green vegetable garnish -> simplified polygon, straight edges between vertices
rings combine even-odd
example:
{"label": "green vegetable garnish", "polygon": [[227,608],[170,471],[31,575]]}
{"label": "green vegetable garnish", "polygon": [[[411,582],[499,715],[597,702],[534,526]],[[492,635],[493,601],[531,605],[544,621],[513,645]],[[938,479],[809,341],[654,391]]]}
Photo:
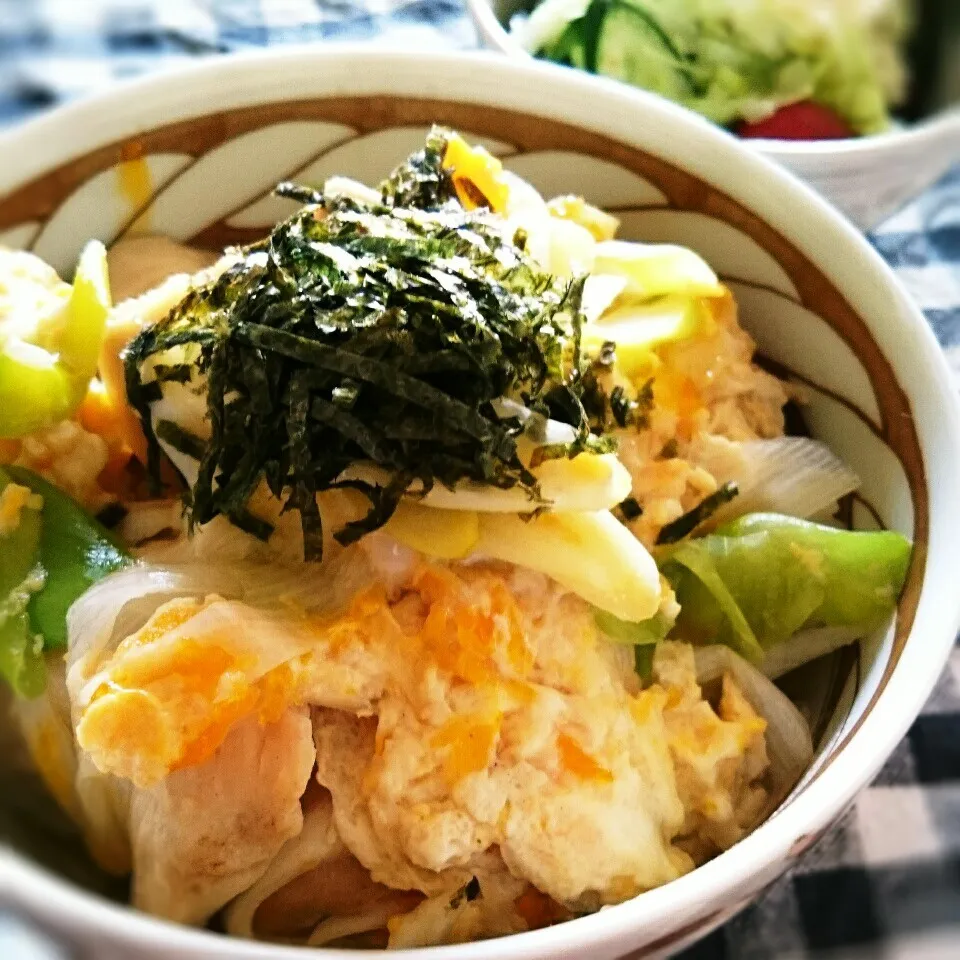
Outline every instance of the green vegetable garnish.
{"label": "green vegetable garnish", "polygon": [[653,671],[653,662],[656,650],[656,644],[643,644],[634,647],[634,670],[644,685],[649,684],[652,679]]}
{"label": "green vegetable garnish", "polygon": [[66,616],[70,606],[95,583],[132,562],[119,540],[64,493],[40,477],[27,470],[11,466],[6,468],[11,478],[43,498],[42,516],[38,560],[45,574],[44,586],[32,596],[28,608],[31,627],[43,637],[45,649],[64,649],[67,645]]}
{"label": "green vegetable garnish", "polygon": [[[314,191],[284,186],[284,192],[310,204],[274,230],[267,240],[246,249],[243,260],[216,280],[194,291],[164,320],[140,334],[126,352],[128,395],[143,421],[151,452],[151,471],[157,477],[160,438],[197,457],[200,467],[186,504],[192,524],[203,524],[219,514],[238,517],[264,478],[273,494],[300,512],[307,559],[321,557],[322,533],[316,495],[347,484],[363,492],[371,503],[367,517],[336,532],[339,542],[349,543],[386,522],[411,483],[453,485],[465,478],[503,489],[520,485],[534,502],[540,499],[535,479],[517,457],[517,439],[525,428],[517,417],[502,419],[491,404],[502,396],[516,397],[532,410],[575,426],[577,439],[551,454],[571,457],[585,450],[605,452],[612,444],[593,435],[584,407],[578,332],[583,279],[564,283],[543,272],[524,252],[522,237],[505,236],[501,220],[484,210],[463,210],[442,162],[448,134],[434,130],[424,148],[399,168],[381,187],[382,203],[367,204],[348,198],[326,199]],[[169,365],[169,357],[186,344],[198,355],[195,387],[205,390],[212,435],[207,443],[154,419],[150,406],[158,390],[150,359]],[[346,469],[357,464],[383,467],[395,479],[387,484],[341,478]]]}
{"label": "green vegetable garnish", "polygon": [[660,613],[646,621],[632,622],[622,620],[607,612],[598,609],[594,610],[594,619],[598,627],[610,639],[616,642],[638,646],[651,644],[655,644],[666,637],[673,625],[672,621]]}
{"label": "green vegetable garnish", "polygon": [[911,556],[911,543],[898,532],[851,532],[775,514],[754,514],[720,528],[715,534],[667,548],[659,553],[660,568],[672,584],[682,609],[678,625],[683,636],[696,640],[726,643],[754,661],[762,658],[764,649],[787,639],[804,627],[851,626],[867,632],[881,625],[893,611],[904,583]]}
{"label": "green vegetable garnish", "polygon": [[648,620],[640,622],[631,622],[620,619],[603,610],[594,609],[594,618],[596,625],[609,639],[615,642],[634,646],[635,671],[645,685],[651,680],[653,659],[657,643],[664,639],[673,627],[673,621],[662,613],[658,613]]}
{"label": "green vegetable garnish", "polygon": [[[18,522],[0,537],[0,673],[19,696],[31,697],[40,694],[45,687],[46,670],[42,655],[43,641],[32,627],[26,610],[31,598],[44,584],[44,575],[39,563],[41,530],[40,510],[26,504],[19,512]],[[0,469],[0,497],[11,482],[10,476]]]}
{"label": "green vegetable garnish", "polygon": [[96,581],[131,562],[112,535],[62,492],[29,471],[11,466],[0,471],[0,497],[11,482],[26,488],[42,497],[42,507],[29,502],[20,509],[8,532],[0,535],[0,673],[19,696],[32,697],[42,693],[46,682],[45,651],[63,649],[67,646],[66,617],[69,607]]}
{"label": "green vegetable garnish", "polygon": [[70,416],[80,404],[97,369],[97,360],[110,306],[110,297],[106,271],[106,255],[103,245],[92,240],[82,253],[71,292],[63,307],[63,321],[54,325],[57,334],[52,338],[40,332],[6,331],[0,322],[0,437],[14,438],[20,437]]}
{"label": "green vegetable garnish", "polygon": [[892,1],[883,12],[872,5],[823,0],[787,3],[783,0],[563,0],[546,0],[537,4],[528,19],[519,18],[511,24],[515,37],[528,51],[546,59],[609,76],[668,97],[723,125],[761,120],[787,105],[810,99],[837,113],[859,134],[877,133],[890,126],[889,108],[906,92],[901,50],[911,20],[904,0]]}

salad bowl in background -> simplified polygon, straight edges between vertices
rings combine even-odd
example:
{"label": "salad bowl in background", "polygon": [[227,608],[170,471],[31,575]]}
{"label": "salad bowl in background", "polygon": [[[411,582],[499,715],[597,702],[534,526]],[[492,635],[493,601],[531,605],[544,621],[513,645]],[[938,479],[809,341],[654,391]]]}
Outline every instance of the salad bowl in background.
{"label": "salad bowl in background", "polygon": [[[591,916],[497,941],[496,953],[505,960],[534,960],[558,955],[595,959],[666,957],[740,911],[836,821],[905,734],[940,674],[960,621],[960,599],[952,583],[960,556],[960,506],[954,490],[960,464],[960,410],[949,370],[925,321],[866,242],[817,196],[716,127],[657,97],[560,68],[498,57],[381,53],[346,48],[333,53],[292,49],[217,61],[117,88],[0,136],[0,244],[32,250],[66,273],[86,240],[155,232],[210,248],[259,238],[292,207],[270,191],[282,179],[318,184],[335,173],[374,183],[419,143],[435,121],[480,142],[546,195],[577,193],[617,214],[625,238],[688,244],[709,260],[739,298],[743,322],[768,360],[805,386],[807,427],[865,479],[860,497],[849,505],[849,521],[859,528],[895,528],[915,540],[914,556],[894,624],[859,645],[804,668],[784,681],[813,723],[818,747],[813,765],[777,812],[734,848],[673,883]],[[302,951],[263,943],[245,943],[160,921],[123,907],[124,885],[108,882],[88,860],[70,828],[17,759],[11,725],[0,716],[0,836],[0,900],[38,920],[90,957],[294,958]],[[402,952],[406,957],[475,960],[491,955],[487,943]],[[312,955],[348,957],[348,952],[319,950]]]}
{"label": "salad bowl in background", "polygon": [[[951,0],[922,0],[917,6],[918,25],[907,53],[912,80],[909,98],[901,110],[902,118],[888,132],[846,140],[791,140],[753,139],[750,146],[800,176],[840,209],[863,231],[872,229],[940,177],[954,163],[960,161],[960,17],[960,5]],[[510,20],[535,5],[527,0],[468,0],[468,6],[483,44],[509,56],[527,58],[531,56],[510,32]]]}

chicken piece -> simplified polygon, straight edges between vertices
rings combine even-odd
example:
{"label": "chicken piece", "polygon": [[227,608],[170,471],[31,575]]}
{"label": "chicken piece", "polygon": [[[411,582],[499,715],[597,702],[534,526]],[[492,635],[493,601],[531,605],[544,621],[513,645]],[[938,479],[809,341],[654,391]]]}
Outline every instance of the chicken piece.
{"label": "chicken piece", "polygon": [[[277,564],[241,563],[219,574],[194,565],[165,569],[133,568],[85,596],[71,611],[69,686],[76,739],[85,756],[103,772],[122,777],[145,789],[155,785],[171,772],[201,763],[217,749],[235,723],[250,715],[271,723],[289,706],[306,702],[369,712],[400,657],[389,630],[396,632],[382,589],[369,585],[368,568],[356,549],[328,567],[285,568]],[[252,600],[224,599],[224,595]]]}
{"label": "chicken piece", "polygon": [[138,787],[150,788],[172,771],[201,764],[223,742],[234,723],[250,714],[265,722],[277,719],[287,705],[295,701],[295,677],[290,664],[309,644],[309,637],[286,628],[285,620],[271,617],[249,606],[213,596],[204,601],[187,598],[164,603],[140,630],[123,640],[101,670],[89,682],[77,711],[76,735],[78,743],[100,770],[129,779]]}
{"label": "chicken piece", "polygon": [[[450,888],[451,883],[416,867],[405,854],[400,838],[387,832],[384,836],[379,833],[365,804],[363,784],[365,772],[375,756],[377,722],[374,717],[360,718],[342,711],[320,708],[313,711],[314,740],[317,752],[317,781],[333,793],[334,819],[338,832],[347,847],[370,872],[375,881],[396,889],[421,890],[426,893],[442,892]],[[461,878],[465,883],[470,875],[464,874]]]}
{"label": "chicken piece", "polygon": [[274,724],[262,725],[253,717],[236,725],[213,757],[202,765],[174,772],[150,790],[134,790],[129,817],[134,871],[133,904],[151,914],[190,924],[204,923],[213,913],[260,878],[285,843],[300,833],[303,822],[300,801],[315,761],[310,722],[306,709],[290,708]]}
{"label": "chicken piece", "polygon": [[334,826],[332,800],[328,792],[311,779],[301,802],[304,818],[302,832],[285,844],[258,882],[231,903],[225,913],[225,928],[230,935],[262,939],[285,939],[309,935],[324,917],[360,913],[367,902],[376,902],[378,895],[398,896],[397,892],[375,887],[368,873],[344,847]]}

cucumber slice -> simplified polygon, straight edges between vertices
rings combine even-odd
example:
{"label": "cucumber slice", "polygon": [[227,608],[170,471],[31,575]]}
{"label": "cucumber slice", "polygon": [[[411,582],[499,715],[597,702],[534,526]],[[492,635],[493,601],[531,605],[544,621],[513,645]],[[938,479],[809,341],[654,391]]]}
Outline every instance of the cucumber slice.
{"label": "cucumber slice", "polygon": [[614,3],[610,7],[602,23],[598,38],[595,69],[599,73],[657,93],[674,100],[683,100],[693,92],[683,59],[659,24],[642,9],[628,3]]}
{"label": "cucumber slice", "polygon": [[584,15],[570,22],[556,41],[544,50],[544,56],[557,63],[597,73],[596,61],[599,36],[610,5],[609,0],[594,0],[585,11]]}
{"label": "cucumber slice", "polygon": [[540,56],[561,65],[584,68],[586,61],[585,49],[583,39],[582,18],[568,24],[560,36],[552,44],[545,48]]}

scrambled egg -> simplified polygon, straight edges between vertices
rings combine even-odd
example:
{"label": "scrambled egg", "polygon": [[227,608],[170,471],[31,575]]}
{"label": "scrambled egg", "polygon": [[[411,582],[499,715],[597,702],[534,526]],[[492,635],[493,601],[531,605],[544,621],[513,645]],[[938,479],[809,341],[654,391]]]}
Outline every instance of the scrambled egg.
{"label": "scrambled egg", "polygon": [[[175,600],[160,607],[143,627],[89,668],[76,707],[78,744],[101,771],[130,780],[146,795],[189,770],[201,782],[233,730],[252,721],[268,729],[290,710],[309,706],[316,752],[316,780],[331,794],[335,827],[344,845],[378,884],[428,897],[406,920],[393,922],[391,943],[432,942],[423,931],[443,929],[446,941],[537,926],[562,912],[597,909],[669,881],[740,836],[764,802],[764,725],[728,676],[716,707],[704,699],[696,682],[691,648],[678,642],[659,645],[651,687],[640,689],[631,648],[610,642],[597,629],[589,606],[542,575],[504,564],[440,564],[405,551],[387,579],[365,590],[335,616],[316,617],[291,608],[264,610],[221,597]],[[485,904],[450,913],[445,904],[475,876],[487,891]],[[140,878],[141,902],[163,902],[142,889]],[[355,551],[375,549],[377,537]]]}
{"label": "scrambled egg", "polygon": [[632,494],[643,506],[643,515],[628,523],[631,530],[645,545],[652,546],[660,529],[693,508],[727,480],[744,477],[746,470],[740,443],[784,435],[783,407],[789,398],[782,382],[753,364],[756,345],[748,333],[739,326],[734,298],[730,295],[709,302],[714,324],[699,335],[657,347],[645,376],[652,377],[652,403],[644,430],[617,430],[619,458],[629,471],[633,480]]}

